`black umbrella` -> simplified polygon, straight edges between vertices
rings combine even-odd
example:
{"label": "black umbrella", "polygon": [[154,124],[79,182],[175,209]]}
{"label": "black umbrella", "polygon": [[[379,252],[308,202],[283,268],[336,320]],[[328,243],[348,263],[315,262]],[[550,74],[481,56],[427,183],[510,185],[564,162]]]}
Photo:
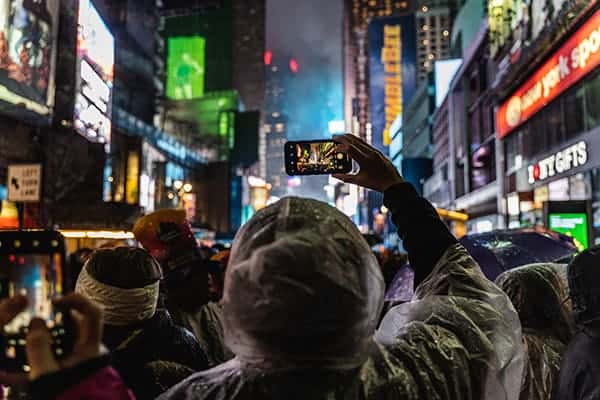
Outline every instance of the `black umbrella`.
{"label": "black umbrella", "polygon": [[468,235],[460,239],[460,243],[464,246],[479,264],[487,278],[493,281],[501,272],[520,266],[533,263],[548,262],[567,263],[577,252],[573,239],[565,235],[540,228],[534,229],[500,230],[487,233]]}
{"label": "black umbrella", "polygon": [[[493,281],[498,275],[507,270],[528,264],[544,262],[567,263],[578,252],[573,239],[565,235],[541,228],[534,229],[500,230],[487,233],[468,235],[460,239],[460,243],[467,249],[473,258],[477,261],[486,277]],[[386,292],[385,299],[390,302],[409,301],[412,296],[413,280],[413,273],[409,266],[404,266],[396,275]]]}

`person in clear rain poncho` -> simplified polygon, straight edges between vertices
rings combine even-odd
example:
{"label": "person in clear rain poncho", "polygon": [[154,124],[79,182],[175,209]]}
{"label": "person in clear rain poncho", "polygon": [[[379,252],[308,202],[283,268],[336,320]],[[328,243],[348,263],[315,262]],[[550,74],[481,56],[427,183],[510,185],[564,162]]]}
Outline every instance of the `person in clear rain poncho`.
{"label": "person in clear rain poncho", "polygon": [[256,214],[236,235],[226,274],[223,303],[225,339],[235,358],[213,369],[193,375],[163,394],[159,399],[421,399],[467,400],[471,399],[518,400],[523,364],[523,351],[518,317],[506,295],[484,277],[476,263],[457,242],[439,218],[434,208],[400,177],[391,163],[381,154],[354,136],[335,137],[340,147],[361,165],[359,174],[335,176],[346,181],[384,192],[384,203],[391,211],[415,272],[415,282],[419,283],[413,301],[391,309],[374,335],[383,300],[384,283],[375,257],[357,229],[347,217],[328,205],[310,199],[286,198]]}
{"label": "person in clear rain poncho", "polygon": [[556,393],[556,398],[562,400],[600,400],[600,259],[600,246],[596,245],[584,251],[575,257],[570,263],[567,270],[568,282],[573,316],[576,327],[576,333],[565,351],[561,365],[558,389]]}
{"label": "person in clear rain poncho", "polygon": [[557,388],[562,356],[572,336],[573,330],[572,317],[567,303],[568,291],[566,284],[559,273],[562,269],[566,274],[566,266],[561,264],[542,263],[528,265],[507,271],[498,276],[496,280],[497,285],[506,292],[518,312],[522,327],[526,358],[520,397],[521,400],[543,400],[550,399]]}

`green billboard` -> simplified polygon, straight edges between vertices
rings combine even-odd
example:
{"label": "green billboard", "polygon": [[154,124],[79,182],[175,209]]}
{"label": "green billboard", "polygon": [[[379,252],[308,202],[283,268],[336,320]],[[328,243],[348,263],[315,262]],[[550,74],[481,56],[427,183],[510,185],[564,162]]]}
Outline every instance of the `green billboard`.
{"label": "green billboard", "polygon": [[205,59],[205,38],[198,36],[186,36],[184,37],[168,37],[168,44],[167,71],[166,93],[168,98],[175,100],[192,99],[202,97],[204,93]]}
{"label": "green billboard", "polygon": [[589,247],[588,236],[589,238],[587,214],[583,213],[551,213],[549,216],[549,228],[557,232],[562,233],[573,238],[576,246],[581,251]]}

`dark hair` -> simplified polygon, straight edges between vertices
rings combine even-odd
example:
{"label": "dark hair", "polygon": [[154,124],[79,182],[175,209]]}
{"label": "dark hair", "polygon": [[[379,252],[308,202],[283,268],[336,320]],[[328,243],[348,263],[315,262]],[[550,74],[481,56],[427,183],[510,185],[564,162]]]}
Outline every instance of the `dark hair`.
{"label": "dark hair", "polygon": [[162,279],[162,271],[159,264],[147,251],[140,248],[132,247],[118,247],[109,249],[99,249],[93,252],[86,264],[86,270],[93,278],[105,284],[121,288],[127,289],[143,287]]}

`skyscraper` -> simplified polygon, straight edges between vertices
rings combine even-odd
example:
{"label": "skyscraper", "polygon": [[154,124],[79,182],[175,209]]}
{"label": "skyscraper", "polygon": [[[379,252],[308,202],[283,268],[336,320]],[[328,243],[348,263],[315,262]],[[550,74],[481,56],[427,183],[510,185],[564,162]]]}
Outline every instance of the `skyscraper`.
{"label": "skyscraper", "polygon": [[285,171],[283,147],[287,139],[287,135],[289,118],[284,100],[286,82],[293,78],[296,71],[292,67],[291,58],[279,54],[275,55],[267,50],[264,56],[264,65],[266,73],[265,108],[264,124],[261,135],[259,147],[260,173],[271,186],[271,194],[279,198],[287,193],[287,176]]}
{"label": "skyscraper", "polygon": [[385,0],[346,0],[344,14],[344,109],[346,126],[361,137],[366,138],[370,136],[369,82],[368,47],[367,29],[370,19],[414,13],[417,20],[417,55],[418,63],[417,70],[419,82],[425,80],[428,72],[432,70],[435,61],[450,58],[450,40],[452,20],[456,11],[462,0],[403,0],[399,1]]}
{"label": "skyscraper", "polygon": [[419,7],[416,12],[417,24],[417,36],[418,80],[423,81],[427,78],[427,74],[433,70],[434,61],[446,59],[450,57],[450,32],[454,10],[453,0],[425,0]]}
{"label": "skyscraper", "polygon": [[246,110],[264,111],[265,72],[263,64],[263,54],[265,50],[265,0],[237,0],[232,3],[233,11],[233,86],[239,93]]}

